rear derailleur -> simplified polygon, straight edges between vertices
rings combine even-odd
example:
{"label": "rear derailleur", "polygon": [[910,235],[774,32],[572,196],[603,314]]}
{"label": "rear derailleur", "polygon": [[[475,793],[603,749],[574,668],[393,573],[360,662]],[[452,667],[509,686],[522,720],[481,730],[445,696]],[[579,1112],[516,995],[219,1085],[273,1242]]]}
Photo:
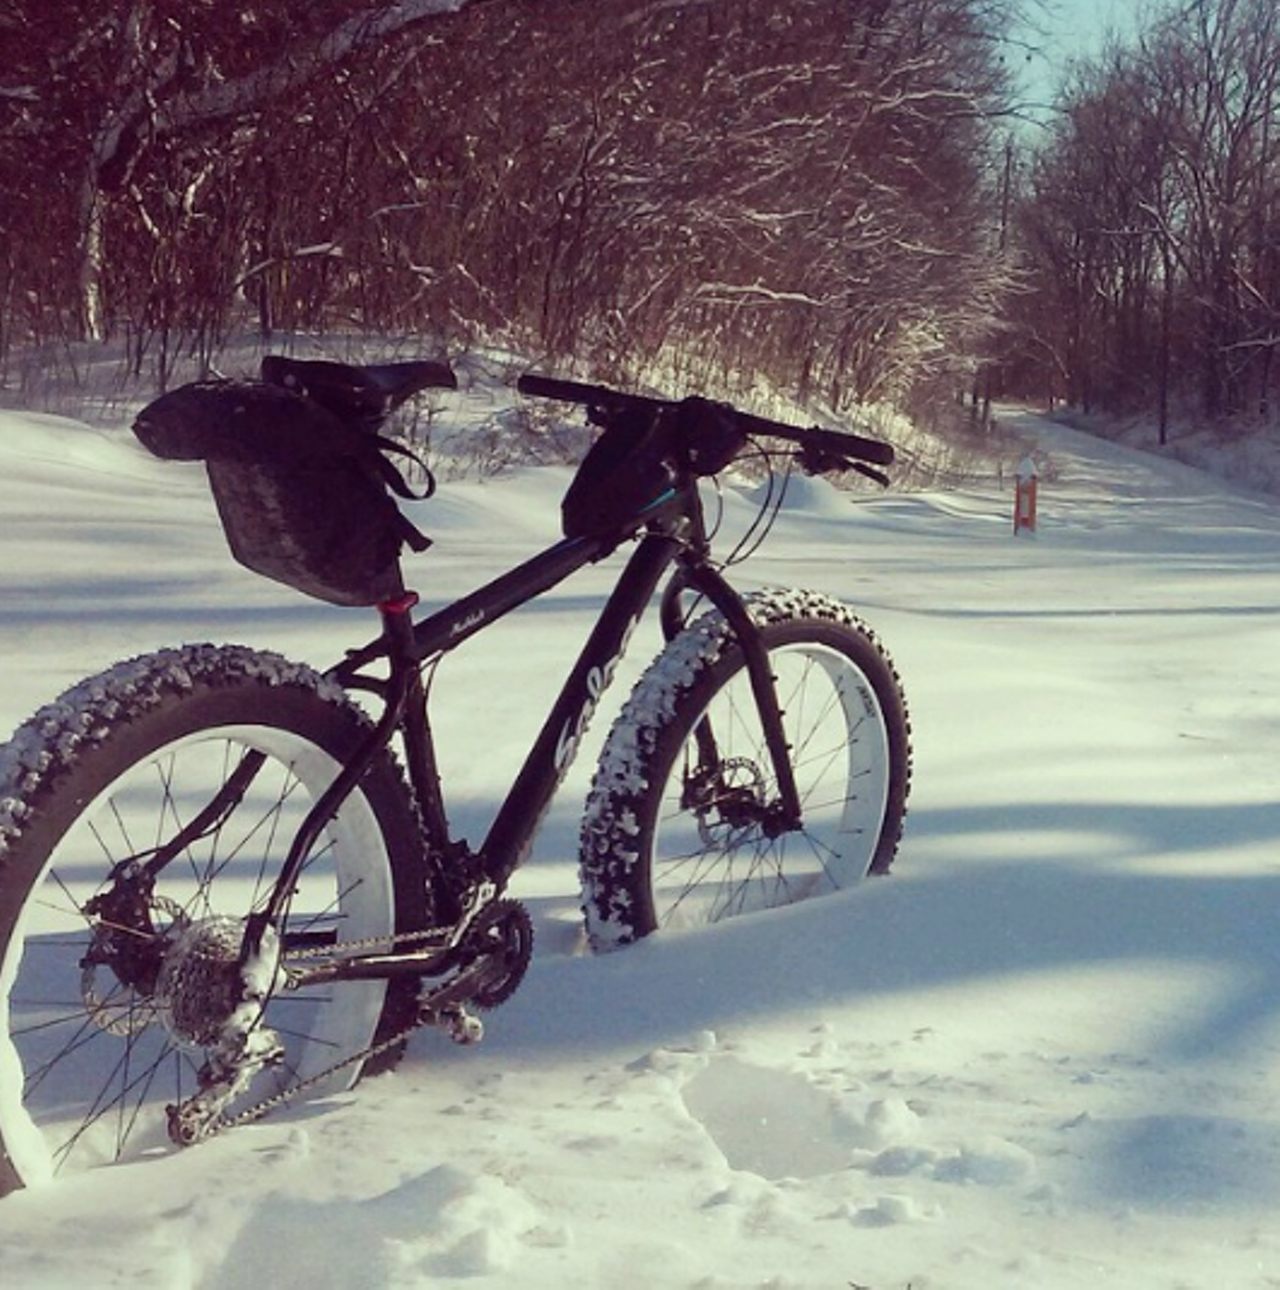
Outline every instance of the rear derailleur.
{"label": "rear derailleur", "polygon": [[244,956],[245,924],[220,915],[194,921],[176,902],[154,894],[148,876],[137,866],[121,871],[117,883],[84,905],[83,911],[95,930],[80,964],[82,994],[88,1018],[98,1028],[117,1035],[133,1037],[152,1024],[161,1024],[177,1047],[189,1053],[204,1051],[195,1094],[166,1108],[169,1137],[177,1144],[190,1146],[218,1129],[225,1108],[246,1090],[259,1071],[280,1064],[286,1051],[275,1031],[262,1023],[264,1010],[279,981],[281,954],[279,936],[265,922],[256,929],[254,953]]}
{"label": "rear derailleur", "polygon": [[[185,967],[207,976],[211,968],[223,981],[223,1005],[198,1017],[181,1018],[181,1027],[165,1019],[174,1038],[204,1048],[205,1060],[197,1076],[197,1091],[183,1101],[166,1107],[169,1137],[176,1145],[189,1146],[209,1137],[221,1126],[226,1108],[246,1091],[259,1072],[282,1064],[286,1051],[275,1030],[263,1023],[263,1014],[276,985],[280,968],[280,942],[270,924],[260,928],[257,951],[245,961],[240,961],[241,925],[229,919],[212,921],[226,924],[217,947],[209,943],[214,929],[205,924],[187,956],[170,954],[165,970],[180,978]],[[186,983],[175,982],[176,989],[167,992],[163,975],[160,995],[171,994],[172,1000],[161,1013],[174,1012]]]}
{"label": "rear derailleur", "polygon": [[[304,981],[342,980],[359,960],[333,960],[326,968],[296,971],[275,930],[265,919],[189,918],[178,905],[149,891],[122,884],[85,907],[97,930],[81,965],[81,987],[89,1019],[101,1029],[129,1036],[158,1021],[180,1049],[204,1053],[194,1094],[166,1108],[168,1135],[179,1146],[199,1143],[227,1124],[227,1109],[245,1094],[260,1073],[283,1064],[287,1052],[277,1032],[263,1021],[271,997]],[[483,1023],[476,1013],[503,1004],[520,985],[531,960],[534,934],[531,916],[519,901],[494,896],[475,892],[473,914],[461,932],[450,931],[445,945],[385,957],[383,972],[367,963],[358,976],[416,974],[425,979],[404,1031],[380,1042],[378,1051],[402,1041],[412,1029],[426,1025],[440,1028],[457,1043],[472,1044],[483,1038]],[[236,1122],[324,1080],[328,1071],[276,1092],[235,1118]],[[340,1065],[348,1065],[371,1054],[349,1055]]]}

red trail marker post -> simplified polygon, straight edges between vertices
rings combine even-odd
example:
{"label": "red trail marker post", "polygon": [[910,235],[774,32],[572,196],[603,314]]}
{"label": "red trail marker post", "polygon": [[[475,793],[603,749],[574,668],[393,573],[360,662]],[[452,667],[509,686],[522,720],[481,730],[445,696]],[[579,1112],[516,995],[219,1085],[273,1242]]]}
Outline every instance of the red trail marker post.
{"label": "red trail marker post", "polygon": [[1028,454],[1019,463],[1016,473],[1014,518],[1013,532],[1015,536],[1024,532],[1034,535],[1036,530],[1037,514],[1037,487],[1038,477],[1035,463]]}

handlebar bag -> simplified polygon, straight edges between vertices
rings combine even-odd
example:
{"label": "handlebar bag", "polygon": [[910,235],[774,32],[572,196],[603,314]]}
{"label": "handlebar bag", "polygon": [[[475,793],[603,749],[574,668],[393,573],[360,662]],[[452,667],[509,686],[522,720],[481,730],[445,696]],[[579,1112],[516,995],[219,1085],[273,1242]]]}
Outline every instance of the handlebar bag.
{"label": "handlebar bag", "polygon": [[598,419],[606,428],[584,457],[562,501],[562,532],[566,538],[603,535],[624,528],[669,495],[677,477],[671,463],[673,445],[673,426],[669,415],[647,410],[634,410]]}
{"label": "handlebar bag", "polygon": [[224,532],[234,558],[248,569],[333,605],[373,605],[404,591],[399,559],[403,545],[422,551],[430,543],[402,514],[393,496],[416,496],[384,453],[405,451],[370,430],[349,425],[305,395],[282,387],[252,382],[212,381],[184,386],[158,398],[139,414],[133,430],[145,447],[161,458],[204,461]]}

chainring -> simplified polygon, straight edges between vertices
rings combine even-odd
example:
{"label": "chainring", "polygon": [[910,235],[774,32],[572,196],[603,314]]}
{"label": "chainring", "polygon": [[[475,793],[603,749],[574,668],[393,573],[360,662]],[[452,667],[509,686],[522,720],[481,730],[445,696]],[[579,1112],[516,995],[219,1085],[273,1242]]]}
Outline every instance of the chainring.
{"label": "chainring", "polygon": [[513,899],[505,898],[493,901],[478,914],[463,943],[463,950],[489,962],[493,973],[487,973],[470,1000],[473,1005],[485,1010],[497,1007],[511,997],[522,982],[532,958],[534,939],[534,929],[531,917],[523,904]]}

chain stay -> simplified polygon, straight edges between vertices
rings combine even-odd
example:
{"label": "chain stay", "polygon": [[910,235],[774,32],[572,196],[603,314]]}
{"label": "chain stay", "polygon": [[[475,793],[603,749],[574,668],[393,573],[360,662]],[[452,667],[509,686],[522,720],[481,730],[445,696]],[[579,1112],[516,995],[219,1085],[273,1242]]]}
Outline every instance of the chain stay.
{"label": "chain stay", "polygon": [[[493,1007],[509,998],[525,975],[532,951],[532,924],[523,905],[511,899],[492,900],[471,920],[460,942],[473,941],[478,957],[448,980],[421,995],[414,1020],[388,1037],[354,1053],[306,1079],[285,1087],[229,1117],[220,1113],[260,1070],[279,1061],[284,1049],[273,1055],[264,1042],[261,1055],[248,1051],[258,1037],[278,1043],[273,1032],[265,1027],[244,1036],[243,1055],[232,1064],[246,1063],[242,1076],[230,1092],[200,1092],[179,1107],[169,1107],[171,1139],[188,1146],[228,1129],[250,1124],[331,1079],[336,1074],[393,1050],[424,1026],[443,1028],[457,1044],[474,1044],[483,1037],[483,1023],[467,1006]],[[440,935],[439,929],[344,943],[343,950],[364,951],[420,942]],[[329,950],[306,949],[288,953],[287,960],[325,957]],[[194,1136],[181,1132],[189,1121],[199,1126]]]}

